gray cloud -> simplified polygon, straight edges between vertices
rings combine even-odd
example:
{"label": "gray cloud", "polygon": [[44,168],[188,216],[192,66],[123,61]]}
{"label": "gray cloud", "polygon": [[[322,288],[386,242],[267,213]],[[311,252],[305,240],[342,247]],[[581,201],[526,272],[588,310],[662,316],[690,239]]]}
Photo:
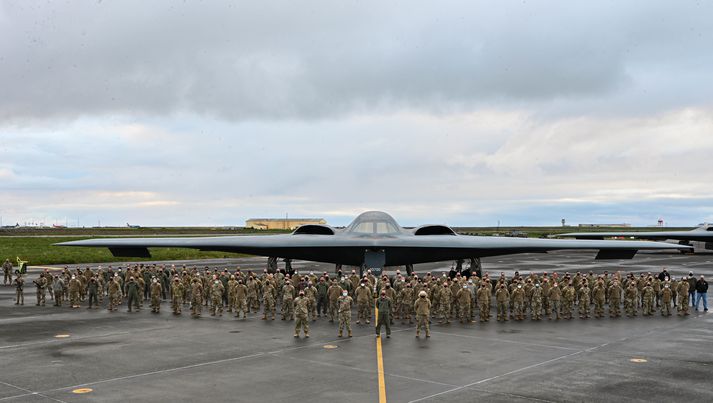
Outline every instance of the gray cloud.
{"label": "gray cloud", "polygon": [[[246,2],[162,2],[106,1],[39,4],[32,2],[3,2],[0,6],[0,82],[0,121],[17,123],[52,118],[73,118],[98,114],[165,115],[187,112],[233,120],[329,117],[363,113],[384,113],[405,108],[438,113],[487,105],[522,105],[558,103],[552,110],[581,113],[572,99],[583,100],[589,109],[611,112],[646,105],[668,108],[711,97],[712,90],[700,80],[710,81],[712,31],[707,17],[713,9],[709,3],[563,3],[481,2],[371,2],[275,2],[270,5]],[[670,94],[678,88],[695,89],[658,101],[658,95]]]}

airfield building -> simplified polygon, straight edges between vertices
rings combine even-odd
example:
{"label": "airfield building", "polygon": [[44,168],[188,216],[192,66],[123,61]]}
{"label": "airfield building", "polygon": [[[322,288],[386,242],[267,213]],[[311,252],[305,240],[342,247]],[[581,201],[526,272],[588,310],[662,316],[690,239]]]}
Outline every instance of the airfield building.
{"label": "airfield building", "polygon": [[326,220],[319,218],[251,218],[246,221],[246,227],[261,230],[285,229],[293,230],[300,226],[308,224],[317,224],[322,225],[326,224]]}

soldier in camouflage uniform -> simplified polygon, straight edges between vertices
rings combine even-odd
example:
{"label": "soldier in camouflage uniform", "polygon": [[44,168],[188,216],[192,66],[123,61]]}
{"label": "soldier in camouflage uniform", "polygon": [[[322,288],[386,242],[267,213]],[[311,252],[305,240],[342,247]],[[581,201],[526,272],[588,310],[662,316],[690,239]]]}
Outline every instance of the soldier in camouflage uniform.
{"label": "soldier in camouflage uniform", "polygon": [[71,279],[68,286],[69,293],[70,299],[70,306],[73,308],[79,308],[80,294],[81,283],[76,277],[76,275],[72,275]]}
{"label": "soldier in camouflage uniform", "polygon": [[524,319],[524,310],[525,292],[523,286],[519,283],[516,288],[513,290],[511,298],[513,303],[514,314],[515,320],[520,321]]}
{"label": "soldier in camouflage uniform", "polygon": [[329,313],[329,319],[330,323],[334,322],[335,317],[338,317],[339,305],[339,300],[343,290],[338,284],[336,279],[334,279],[329,287],[327,291],[327,295],[329,307],[328,311]]}
{"label": "soldier in camouflage uniform", "polygon": [[464,284],[457,294],[457,299],[459,306],[458,310],[459,310],[460,315],[459,319],[460,323],[471,323],[470,314],[471,303],[472,298],[472,294],[468,288],[468,286]]}
{"label": "soldier in camouflage uniform", "polygon": [[268,316],[271,316],[271,320],[274,320],[276,311],[275,304],[274,288],[271,281],[266,281],[263,287],[263,301],[264,305],[263,312],[263,320],[268,320]]}
{"label": "soldier in camouflage uniform", "polygon": [[671,310],[672,292],[669,284],[665,283],[662,289],[661,294],[661,316],[671,316]]}
{"label": "soldier in camouflage uniform", "polygon": [[651,283],[647,283],[643,289],[643,316],[652,316],[654,312],[655,308],[654,306],[655,302],[655,293]]}
{"label": "soldier in camouflage uniform", "polygon": [[260,305],[259,303],[258,296],[259,286],[257,282],[254,277],[250,276],[247,281],[247,305],[248,312],[259,312]]}
{"label": "soldier in camouflage uniform", "polygon": [[590,293],[590,289],[586,279],[584,279],[579,290],[578,299],[578,306],[579,314],[581,319],[586,319],[590,317],[590,300],[591,302]]}
{"label": "soldier in camouflage uniform", "polygon": [[506,287],[505,283],[501,283],[495,294],[497,307],[497,321],[508,321],[508,310],[510,299],[510,293]]}
{"label": "soldier in camouflage uniform", "polygon": [[357,307],[358,313],[357,324],[360,324],[363,319],[367,325],[370,323],[371,313],[370,305],[371,303],[372,295],[370,287],[366,287],[366,283],[362,282],[357,289],[355,293],[357,302]]}
{"label": "soldier in camouflage uniform", "polygon": [[440,295],[440,301],[439,306],[441,318],[441,322],[450,323],[451,307],[451,301],[453,300],[452,293],[450,287],[450,285],[446,280],[440,288],[439,297]]}
{"label": "soldier in camouflage uniform", "polygon": [[611,282],[608,293],[609,309],[609,317],[620,317],[620,311],[621,297],[622,289],[618,280],[615,280]]}
{"label": "soldier in camouflage uniform", "polygon": [[33,281],[36,287],[36,293],[37,299],[36,306],[44,306],[45,304],[46,289],[47,285],[47,280],[44,273],[40,273],[39,278]]}
{"label": "soldier in camouflage uniform", "polygon": [[294,300],[296,296],[295,293],[295,289],[290,280],[286,280],[282,292],[281,316],[281,320],[294,320]]}
{"label": "soldier in camouflage uniform", "polygon": [[576,297],[576,291],[571,281],[564,289],[562,295],[562,315],[564,319],[572,320],[573,316],[573,303]]}
{"label": "soldier in camouflage uniform", "polygon": [[183,283],[180,281],[179,277],[174,277],[173,284],[171,288],[172,306],[174,316],[175,315],[180,315],[183,302],[183,297],[185,294]]}
{"label": "soldier in camouflage uniform", "polygon": [[[211,316],[222,316],[223,310],[223,298],[225,291],[225,287],[220,279],[216,278],[213,282],[211,289],[211,297],[212,301],[211,312]],[[274,311],[273,313],[273,320],[274,318]]]}
{"label": "soldier in camouflage uniform", "polygon": [[491,292],[490,285],[484,281],[483,281],[478,289],[477,294],[478,308],[479,310],[480,322],[488,322],[490,317],[490,304]]}
{"label": "soldier in camouflage uniform", "polygon": [[111,311],[116,311],[121,304],[122,300],[122,289],[120,281],[120,278],[117,273],[109,282],[108,287],[108,301],[109,299],[108,310]]}
{"label": "soldier in camouflage uniform", "polygon": [[192,318],[200,318],[202,312],[203,296],[203,286],[201,282],[198,277],[194,277],[191,283],[191,294],[192,298],[191,300]]}
{"label": "soldier in camouflage uniform", "polygon": [[403,324],[406,319],[408,319],[408,323],[411,324],[413,323],[412,318],[412,310],[414,301],[413,298],[414,295],[412,286],[409,281],[402,289],[400,294],[399,299],[401,305],[399,315]]}
{"label": "soldier in camouflage uniform", "polygon": [[531,319],[537,321],[541,320],[542,310],[542,290],[538,281],[534,286],[531,292]]}
{"label": "soldier in camouflage uniform", "polygon": [[294,337],[299,337],[300,329],[302,329],[306,338],[309,338],[309,321],[308,323],[309,306],[310,302],[305,296],[304,291],[300,291],[298,297],[294,300],[295,312],[295,332]]}
{"label": "soldier in camouflage uniform", "polygon": [[339,297],[337,302],[338,306],[338,310],[339,330],[338,337],[343,337],[343,330],[346,326],[348,337],[352,337],[351,324],[351,307],[353,302],[352,298],[348,296],[348,290],[342,290],[342,296]]}
{"label": "soldier in camouflage uniform", "polygon": [[595,307],[594,310],[596,318],[600,318],[604,316],[604,306],[606,298],[606,288],[603,279],[599,279],[601,280],[597,281],[592,291],[593,295],[593,299]]}
{"label": "soldier in camouflage uniform", "polygon": [[153,278],[151,284],[150,289],[151,307],[153,313],[160,313],[160,308],[162,292],[162,286],[158,278]]}
{"label": "soldier in camouflage uniform", "polygon": [[420,336],[421,329],[424,329],[426,337],[430,337],[429,319],[430,315],[431,302],[427,297],[427,293],[424,291],[420,291],[419,296],[414,303],[414,310],[416,314],[417,324],[416,337]]}
{"label": "soldier in camouflage uniform", "polygon": [[684,316],[689,315],[689,295],[690,285],[688,281],[688,277],[684,276],[678,285],[677,292],[679,297],[678,316]]}
{"label": "soldier in camouflage uniform", "polygon": [[624,307],[628,317],[633,317],[637,316],[637,297],[638,291],[636,287],[635,281],[630,281],[624,293]]}
{"label": "soldier in camouflage uniform", "polygon": [[235,317],[239,317],[241,312],[243,313],[243,319],[245,319],[246,315],[249,310],[247,301],[248,289],[243,283],[243,279],[239,279],[236,287],[234,296],[235,300]]}
{"label": "soldier in camouflage uniform", "polygon": [[548,315],[548,319],[552,320],[554,315],[555,320],[560,320],[560,311],[562,296],[562,291],[558,283],[554,281],[548,292],[548,296],[549,308],[547,313]]}

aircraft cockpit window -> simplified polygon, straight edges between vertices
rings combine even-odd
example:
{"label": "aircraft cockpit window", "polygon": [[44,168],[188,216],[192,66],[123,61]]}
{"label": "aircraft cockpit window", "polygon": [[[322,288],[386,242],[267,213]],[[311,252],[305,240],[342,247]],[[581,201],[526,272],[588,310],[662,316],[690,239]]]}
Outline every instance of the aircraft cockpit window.
{"label": "aircraft cockpit window", "polygon": [[395,233],[399,232],[397,228],[391,223],[387,222],[361,222],[353,227],[352,232],[358,233],[375,234],[384,234]]}

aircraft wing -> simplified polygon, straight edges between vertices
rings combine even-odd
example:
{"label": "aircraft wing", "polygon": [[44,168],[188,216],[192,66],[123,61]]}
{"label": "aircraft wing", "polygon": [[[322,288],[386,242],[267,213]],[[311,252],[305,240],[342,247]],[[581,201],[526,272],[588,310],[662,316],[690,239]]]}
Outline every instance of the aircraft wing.
{"label": "aircraft wing", "polygon": [[688,246],[640,241],[630,241],[506,238],[454,235],[422,235],[368,236],[293,234],[282,235],[187,238],[140,238],[94,239],[67,242],[56,244],[60,246],[108,247],[114,256],[125,257],[150,257],[149,248],[189,248],[207,251],[219,251],[351,265],[361,266],[369,254],[378,254],[383,266],[391,266],[523,253],[544,253],[549,251],[571,249],[598,250],[597,259],[631,259],[638,250],[668,250],[672,251],[690,249]]}
{"label": "aircraft wing", "polygon": [[559,234],[557,237],[581,239],[600,239],[617,237],[656,240],[664,240],[673,239],[678,240],[709,241],[713,239],[713,233],[698,231],[653,231],[645,232],[591,232],[571,233]]}

